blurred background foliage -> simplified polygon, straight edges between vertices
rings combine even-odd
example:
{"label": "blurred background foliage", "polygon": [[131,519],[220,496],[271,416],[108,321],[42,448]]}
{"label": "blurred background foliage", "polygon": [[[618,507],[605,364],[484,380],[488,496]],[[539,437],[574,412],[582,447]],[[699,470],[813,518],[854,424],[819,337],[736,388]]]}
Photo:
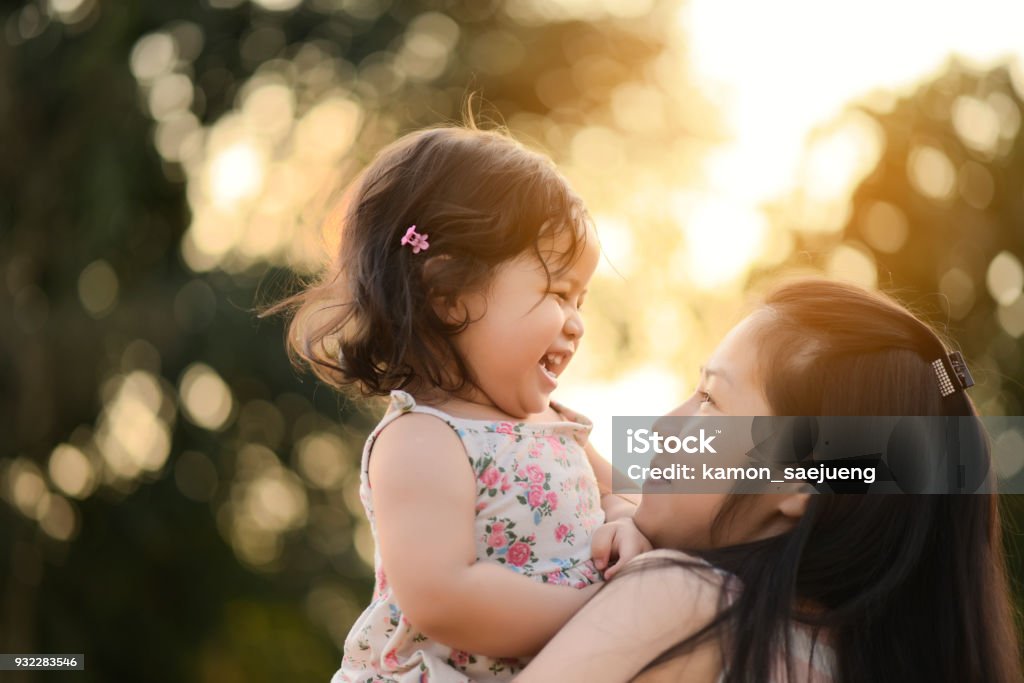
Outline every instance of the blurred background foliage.
{"label": "blurred background foliage", "polygon": [[[482,94],[484,115],[556,160],[594,212],[605,253],[587,308],[588,340],[567,381],[567,400],[606,426],[615,412],[661,412],[686,394],[704,357],[744,309],[744,294],[785,273],[823,273],[894,291],[956,340],[976,370],[974,396],[985,414],[1021,414],[1024,313],[1024,137],[1020,130],[1024,79],[1018,63],[948,62],[897,91],[850,92],[851,103],[809,127],[783,190],[738,200],[721,188],[742,187],[751,170],[708,162],[742,132],[720,94],[697,76],[708,53],[677,2],[498,0],[207,0],[191,3],[30,0],[0,9],[0,540],[0,652],[86,652],[84,680],[219,681],[326,680],[337,666],[342,640],[370,594],[372,543],[356,493],[360,445],[379,408],[344,400],[291,369],[284,354],[280,321],[257,321],[252,309],[287,292],[293,273],[314,274],[332,240],[328,216],[338,189],[383,145],[411,128],[459,120],[468,92]],[[1024,467],[1024,454],[1016,441],[1003,447],[999,465],[1008,476]],[[1024,515],[1019,499],[1007,500],[1011,546]],[[1017,549],[1010,559],[1020,582],[1022,559]]]}

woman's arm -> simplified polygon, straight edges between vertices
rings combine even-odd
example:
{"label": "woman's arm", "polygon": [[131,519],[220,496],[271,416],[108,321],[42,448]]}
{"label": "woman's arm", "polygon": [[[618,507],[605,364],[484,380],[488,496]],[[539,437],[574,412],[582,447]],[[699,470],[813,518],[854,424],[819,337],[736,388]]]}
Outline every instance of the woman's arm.
{"label": "woman's arm", "polygon": [[461,441],[448,426],[433,416],[413,413],[400,417],[380,433],[374,445],[369,465],[369,476],[381,558],[387,578],[406,617],[421,632],[450,646],[471,652],[497,657],[527,656],[536,653],[596,591],[598,586],[581,590],[539,583],[493,563],[476,562],[475,525],[476,481]]}
{"label": "woman's arm", "polygon": [[[514,681],[518,683],[545,683],[549,681],[600,683],[622,683],[633,679],[650,662],[668,648],[680,642],[711,621],[717,611],[720,582],[711,572],[672,567],[659,567],[637,571],[610,583],[568,623]],[[721,668],[718,638],[711,638],[688,653],[672,660],[663,666],[671,669],[672,679],[700,683],[717,681]],[[645,559],[673,553],[671,551],[656,551],[640,556]],[[665,670],[659,667],[644,676]]]}

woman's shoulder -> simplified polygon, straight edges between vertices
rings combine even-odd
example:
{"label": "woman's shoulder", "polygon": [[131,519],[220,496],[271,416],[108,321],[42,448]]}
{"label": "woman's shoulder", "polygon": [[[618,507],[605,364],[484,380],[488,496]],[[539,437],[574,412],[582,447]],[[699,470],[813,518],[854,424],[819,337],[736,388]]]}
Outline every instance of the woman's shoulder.
{"label": "woman's shoulder", "polygon": [[[694,635],[713,621],[718,613],[719,583],[707,564],[693,556],[675,551],[662,550],[646,553],[633,559],[623,571],[605,585],[589,603],[563,628],[530,665],[519,680],[526,682],[556,680],[620,681],[633,679],[651,662],[668,649]],[[702,642],[693,650],[673,660],[672,671],[675,680],[714,681],[720,670],[717,639],[713,637]]]}
{"label": "woman's shoulder", "polygon": [[666,548],[659,548],[641,554],[632,559],[626,567],[632,567],[631,571],[646,571],[662,569],[671,570],[682,570],[683,580],[688,580],[693,576],[704,578],[715,576],[720,578],[730,576],[727,572],[718,568],[699,556],[678,550]]}
{"label": "woman's shoulder", "polygon": [[656,560],[666,560],[683,562],[688,563],[701,564],[709,567],[711,566],[708,562],[697,556],[683,551],[669,548],[659,548],[640,554],[634,559],[647,561]]}
{"label": "woman's shoulder", "polygon": [[677,615],[682,612],[699,619],[707,619],[717,612],[722,589],[728,576],[697,556],[670,549],[657,549],[640,555],[632,559],[618,576],[603,591],[615,594],[625,601],[634,601],[648,608],[657,605],[660,611]]}

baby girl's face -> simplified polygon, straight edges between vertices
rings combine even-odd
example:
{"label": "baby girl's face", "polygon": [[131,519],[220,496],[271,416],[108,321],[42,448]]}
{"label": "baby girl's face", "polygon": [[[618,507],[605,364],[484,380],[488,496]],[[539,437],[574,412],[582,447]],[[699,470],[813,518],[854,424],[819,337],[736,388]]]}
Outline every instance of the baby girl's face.
{"label": "baby girl's face", "polygon": [[[721,415],[754,416],[772,414],[764,393],[758,365],[758,328],[765,312],[758,312],[748,317],[731,330],[715,350],[702,370],[700,381],[693,395],[669,415]],[[757,504],[743,507],[743,514],[722,529],[720,537],[712,538],[712,524],[726,498],[725,494],[652,493],[644,495],[634,517],[635,524],[657,547],[698,549],[748,540],[769,510],[759,503],[770,503],[773,496],[756,496]]]}
{"label": "baby girl's face", "polygon": [[[477,382],[478,388],[472,393],[471,400],[497,409],[510,417],[522,419],[545,410],[561,374],[577,351],[584,331],[580,310],[590,280],[598,264],[599,250],[596,235],[589,227],[585,246],[580,256],[568,271],[555,274],[556,267],[552,262],[548,267],[552,272],[550,283],[541,263],[531,254],[505,263],[499,267],[486,291],[462,297],[461,301],[472,322],[455,340],[458,349]],[[570,238],[563,234],[545,248],[561,254],[569,248]]]}

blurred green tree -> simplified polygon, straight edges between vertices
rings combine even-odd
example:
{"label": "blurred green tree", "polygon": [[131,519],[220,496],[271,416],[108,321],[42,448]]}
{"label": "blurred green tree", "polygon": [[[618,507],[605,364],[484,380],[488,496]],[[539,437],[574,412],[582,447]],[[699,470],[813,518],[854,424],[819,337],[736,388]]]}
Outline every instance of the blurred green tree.
{"label": "blurred green tree", "polygon": [[[504,118],[523,114],[581,124],[662,51],[657,18],[547,16],[529,3],[342,0],[176,3],[31,0],[0,14],[0,140],[0,359],[0,570],[0,652],[85,652],[85,681],[261,681],[327,678],[336,667],[341,640],[369,593],[373,578],[359,547],[361,514],[356,496],[358,443],[371,418],[293,371],[284,356],[280,324],[256,322],[252,312],[261,282],[281,283],[282,273],[267,259],[228,269],[191,269],[180,247],[192,216],[188,163],[168,143],[175,125],[210,126],[234,113],[248,79],[269,69],[291,74],[298,113],[335,86],[347,87],[366,115],[353,164],[401,130],[457,118],[467,91],[479,91]],[[451,42],[439,60],[435,38]]]}

